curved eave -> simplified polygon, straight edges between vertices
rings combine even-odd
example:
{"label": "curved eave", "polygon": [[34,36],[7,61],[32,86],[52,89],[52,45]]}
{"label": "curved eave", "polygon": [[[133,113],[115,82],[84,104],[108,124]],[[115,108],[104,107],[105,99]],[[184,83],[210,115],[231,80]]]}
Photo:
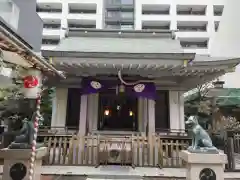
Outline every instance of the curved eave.
{"label": "curved eave", "polygon": [[165,76],[188,76],[186,77],[203,76],[207,74],[218,73],[223,74],[228,71],[233,71],[235,66],[240,62],[240,59],[233,59],[217,61],[205,62],[193,62],[188,64],[184,64],[185,60],[173,59],[168,59],[163,58],[159,59],[151,59],[143,58],[139,59],[129,58],[117,58],[113,59],[108,57],[109,58],[93,58],[61,57],[55,57],[51,59],[57,68],[68,73],[79,74],[79,75],[84,74],[94,75],[99,74],[116,74],[119,70],[123,70],[124,73],[128,74],[148,76],[156,77]]}
{"label": "curved eave", "polygon": [[[49,71],[63,78],[65,78],[65,76],[60,72],[56,69],[50,64],[42,57],[38,55],[34,52],[31,49],[28,44],[24,43],[24,41],[9,28],[1,21],[0,32],[0,50],[7,51],[12,53],[16,53],[18,55],[26,61],[32,66],[35,66],[41,70],[45,72],[49,72]],[[5,61],[8,61],[6,58]]]}
{"label": "curved eave", "polygon": [[51,57],[55,58],[62,57],[67,57],[72,58],[70,57],[81,58],[87,57],[90,58],[117,58],[136,59],[142,58],[151,59],[169,59],[188,60],[193,60],[195,56],[195,53],[125,53],[105,52],[83,52],[65,51],[61,51],[47,50],[43,50],[41,54],[45,57]]}
{"label": "curved eave", "polygon": [[235,67],[236,66],[240,63],[240,58],[219,58],[219,60],[215,60],[203,61],[193,61],[192,64],[196,66],[203,66],[216,65],[218,66],[221,65],[219,66],[224,65],[230,65]]}

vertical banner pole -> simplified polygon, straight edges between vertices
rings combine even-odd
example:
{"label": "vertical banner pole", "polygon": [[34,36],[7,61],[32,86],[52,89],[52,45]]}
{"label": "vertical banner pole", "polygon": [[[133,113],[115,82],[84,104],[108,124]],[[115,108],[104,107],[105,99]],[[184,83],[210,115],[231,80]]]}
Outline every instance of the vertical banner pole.
{"label": "vertical banner pole", "polygon": [[23,92],[26,98],[33,99],[37,100],[36,101],[36,108],[34,120],[33,124],[34,128],[34,132],[31,144],[31,154],[29,168],[29,180],[34,180],[34,170],[36,157],[37,143],[37,139],[39,124],[39,119],[41,118],[40,111],[41,98],[42,88],[42,74],[40,70],[33,68],[29,68],[28,71],[27,75],[24,78],[24,90]]}
{"label": "vertical banner pole", "polygon": [[34,121],[34,135],[32,143],[32,149],[30,161],[29,176],[29,180],[33,180],[34,169],[34,165],[36,157],[36,150],[37,140],[37,136],[39,125],[40,113],[41,96],[39,92],[37,99],[36,100],[36,115]]}

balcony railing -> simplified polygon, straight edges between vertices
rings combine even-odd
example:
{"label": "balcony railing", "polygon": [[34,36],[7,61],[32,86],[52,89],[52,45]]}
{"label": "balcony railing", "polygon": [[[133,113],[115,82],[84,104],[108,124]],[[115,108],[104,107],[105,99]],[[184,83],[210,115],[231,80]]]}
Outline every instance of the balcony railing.
{"label": "balcony railing", "polygon": [[222,12],[223,14],[222,10],[221,12],[214,12],[214,16],[222,16]]}
{"label": "balcony railing", "polygon": [[204,11],[177,11],[177,15],[204,15],[207,13]]}
{"label": "balcony railing", "polygon": [[143,26],[142,29],[149,30],[169,30],[170,28],[169,24],[168,26]]}
{"label": "balcony railing", "polygon": [[60,29],[61,28],[61,24],[45,24],[44,23],[43,28],[50,29]]}
{"label": "balcony railing", "polygon": [[42,12],[53,13],[57,13],[62,12],[62,9],[47,9],[37,8],[36,11],[38,12]]}
{"label": "balcony railing", "polygon": [[47,39],[43,39],[42,42],[43,45],[56,45],[61,41],[59,40],[53,40]]}
{"label": "balcony railing", "polygon": [[144,11],[143,9],[142,14],[145,15],[169,15],[170,14],[169,10],[163,11]]}
{"label": "balcony railing", "polygon": [[208,43],[206,42],[182,42],[180,43],[183,48],[191,48],[189,49],[194,48],[192,49],[197,48],[195,49],[200,48],[207,48],[208,47]]}
{"label": "balcony railing", "polygon": [[71,28],[96,28],[96,25],[87,25],[73,24],[68,24],[68,27]]}
{"label": "balcony railing", "polygon": [[74,9],[69,9],[69,13],[80,14],[96,14],[96,10],[88,10]]}
{"label": "balcony railing", "polygon": [[105,17],[108,19],[133,19],[134,17],[134,13],[132,12],[128,12],[114,11],[107,11]]}
{"label": "balcony railing", "polygon": [[118,29],[123,30],[133,30],[134,29],[134,25],[132,24],[125,25],[121,24],[106,24],[105,27],[107,29],[115,29],[120,30]]}
{"label": "balcony railing", "polygon": [[206,31],[206,27],[190,27],[182,26],[178,26],[177,28],[179,31],[188,32],[186,31],[191,32],[205,32]]}

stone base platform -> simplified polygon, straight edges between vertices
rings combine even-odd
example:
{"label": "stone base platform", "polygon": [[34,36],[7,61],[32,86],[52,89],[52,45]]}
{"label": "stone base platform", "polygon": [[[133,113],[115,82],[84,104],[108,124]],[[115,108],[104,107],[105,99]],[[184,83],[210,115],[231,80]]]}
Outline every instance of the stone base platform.
{"label": "stone base platform", "polygon": [[[63,180],[84,180],[90,177],[90,179],[101,179],[103,176],[106,179],[113,179],[118,180],[123,178],[121,177],[126,177],[126,179],[135,179],[135,178],[139,179],[156,180],[156,179],[161,180],[172,180],[170,179],[185,180],[186,178],[186,168],[162,168],[164,169],[145,167],[146,168],[138,167],[134,169],[130,167],[118,166],[99,166],[98,168],[87,166],[42,166],[41,171],[42,176],[40,180],[56,180],[54,179]],[[224,180],[240,180],[240,172],[224,172]],[[0,173],[2,173],[2,166],[0,166]],[[113,167],[115,170],[111,170]]]}
{"label": "stone base platform", "polygon": [[[172,178],[179,179],[186,179],[186,168],[163,168],[163,169],[147,167],[137,167],[133,169],[132,167],[128,166],[121,166],[113,165],[111,166],[99,166],[98,168],[87,166],[43,166],[42,169],[42,175],[47,176],[53,176],[57,177],[62,176],[67,176],[74,177],[76,176],[81,177],[83,176],[91,178],[108,179],[134,179],[139,178],[137,179],[142,179],[143,177],[153,179],[151,178],[155,177],[155,179],[161,178],[174,179]],[[240,172],[225,172],[224,174],[224,178],[227,179],[232,179],[236,180],[238,179],[240,180]]]}
{"label": "stone base platform", "polygon": [[[10,173],[13,166],[13,165],[18,167],[17,170],[21,169],[23,174],[23,179],[21,180],[27,180],[29,176],[29,170],[30,164],[29,164],[31,156],[31,149],[9,149],[5,148],[0,150],[0,158],[3,158],[4,160],[3,171],[3,179],[6,180],[12,180]],[[34,164],[34,168],[33,179],[36,180],[40,180],[41,170],[42,162],[42,158],[46,155],[47,151],[47,147],[43,147],[36,150],[36,159]],[[19,168],[19,166],[21,167],[23,168]]]}
{"label": "stone base platform", "polygon": [[225,165],[227,162],[227,158],[226,154],[222,153],[216,154],[209,153],[211,154],[201,153],[193,153],[186,150],[180,152],[180,156],[186,163],[186,179],[189,180],[198,180],[204,178],[210,178],[210,177],[217,180],[224,180],[224,169]]}

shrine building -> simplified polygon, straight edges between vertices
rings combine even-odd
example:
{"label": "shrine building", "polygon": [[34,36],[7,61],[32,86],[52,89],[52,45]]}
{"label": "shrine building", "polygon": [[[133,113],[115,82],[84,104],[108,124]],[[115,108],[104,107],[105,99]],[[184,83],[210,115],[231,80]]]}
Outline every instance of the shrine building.
{"label": "shrine building", "polygon": [[199,55],[192,53],[184,53],[179,40],[176,39],[173,31],[146,31],[142,30],[138,31],[129,30],[125,31],[113,30],[81,29],[76,28],[68,30],[66,36],[54,50],[43,50],[42,55],[50,60],[56,69],[60,70],[66,75],[67,79],[61,79],[57,77],[48,79],[48,85],[56,88],[53,104],[52,118],[51,123],[51,128],[73,128],[77,129],[80,135],[95,134],[129,134],[137,132],[145,134],[152,133],[181,132],[185,132],[184,115],[184,104],[183,93],[194,88],[198,85],[213,80],[227,72],[232,71],[236,65],[240,62],[240,58],[221,58]]}

